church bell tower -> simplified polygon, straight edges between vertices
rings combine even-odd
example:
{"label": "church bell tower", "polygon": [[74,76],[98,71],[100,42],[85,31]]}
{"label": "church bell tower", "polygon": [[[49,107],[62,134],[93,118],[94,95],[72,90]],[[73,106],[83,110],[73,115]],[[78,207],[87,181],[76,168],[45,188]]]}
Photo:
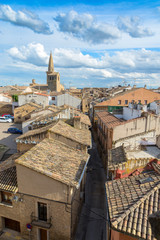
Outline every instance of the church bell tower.
{"label": "church bell tower", "polygon": [[60,84],[60,76],[59,72],[54,72],[54,67],[52,53],[50,53],[50,55],[48,67],[48,71],[46,72],[47,74],[47,80],[48,88],[50,91],[54,91],[59,92],[64,89],[63,85]]}

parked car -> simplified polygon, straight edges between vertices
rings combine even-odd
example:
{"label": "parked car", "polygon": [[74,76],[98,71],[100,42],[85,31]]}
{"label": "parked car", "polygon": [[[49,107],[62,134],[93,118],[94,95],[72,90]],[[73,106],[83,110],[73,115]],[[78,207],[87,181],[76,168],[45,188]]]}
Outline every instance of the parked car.
{"label": "parked car", "polygon": [[9,114],[3,114],[2,117],[8,116],[11,117],[15,117],[13,115]]}
{"label": "parked car", "polygon": [[0,122],[12,122],[12,119],[10,118],[6,119],[5,117],[0,117]]}
{"label": "parked car", "polygon": [[8,128],[7,132],[9,133],[18,134],[22,134],[22,131],[20,129],[16,128]]}
{"label": "parked car", "polygon": [[14,117],[11,115],[5,115],[2,117],[5,117],[7,119],[11,119],[13,123],[14,121]]}

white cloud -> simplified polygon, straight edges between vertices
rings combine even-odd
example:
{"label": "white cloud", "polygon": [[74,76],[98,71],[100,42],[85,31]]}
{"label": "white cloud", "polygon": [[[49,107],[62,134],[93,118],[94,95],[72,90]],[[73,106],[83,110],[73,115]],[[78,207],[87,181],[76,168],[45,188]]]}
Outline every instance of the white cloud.
{"label": "white cloud", "polygon": [[119,17],[117,21],[117,23],[119,30],[123,31],[127,33],[132,37],[135,38],[139,38],[153,36],[154,34],[150,29],[146,28],[143,27],[140,23],[140,18],[138,17]]}
{"label": "white cloud", "polygon": [[12,24],[23,27],[26,27],[32,30],[37,33],[40,33],[48,35],[48,34],[52,34],[52,33],[49,27],[48,23],[47,23],[42,20],[35,14],[31,12],[26,10],[24,11],[15,11],[8,5],[0,5],[0,20],[1,20],[12,23]]}
{"label": "white cloud", "polygon": [[[96,82],[98,86],[98,81],[104,81],[104,85],[107,79],[113,83],[119,81],[120,83],[125,79],[129,83],[133,83],[135,80],[140,84],[150,83],[150,85],[160,84],[160,52],[143,49],[135,50],[115,51],[113,55],[106,53],[101,57],[95,58],[88,54],[84,54],[79,50],[64,49],[60,48],[61,49],[56,48],[53,52],[53,58],[56,71],[59,71],[63,79],[69,79],[72,81]],[[14,47],[8,50],[9,55],[15,60],[17,60],[17,66],[22,68],[25,63],[25,68],[34,70],[38,71],[38,67],[40,72],[47,70],[47,66],[49,58],[49,55],[45,51],[43,45],[39,43],[32,43],[25,46],[18,48]]]}
{"label": "white cloud", "polygon": [[45,66],[47,65],[49,56],[47,54],[44,49],[44,46],[42,44],[38,43],[31,43],[26,46],[22,46],[19,48],[15,47],[11,48],[7,51],[12,58],[18,61],[26,62],[34,65],[41,66]]}
{"label": "white cloud", "polygon": [[96,22],[92,15],[88,14],[78,14],[78,13],[74,11],[70,11],[69,13],[65,14],[63,13],[58,15],[53,19],[58,23],[59,29],[60,31],[66,33],[73,35],[73,36],[88,42],[96,44],[107,43],[111,43],[116,40],[120,38],[121,34],[117,27],[110,24]]}
{"label": "white cloud", "polygon": [[98,59],[96,59],[92,57],[88,54],[85,55],[78,50],[64,49],[60,48],[56,48],[54,51],[54,61],[56,62],[56,66],[62,68],[74,68],[89,67],[93,68],[93,65],[96,69],[98,67],[99,63]]}

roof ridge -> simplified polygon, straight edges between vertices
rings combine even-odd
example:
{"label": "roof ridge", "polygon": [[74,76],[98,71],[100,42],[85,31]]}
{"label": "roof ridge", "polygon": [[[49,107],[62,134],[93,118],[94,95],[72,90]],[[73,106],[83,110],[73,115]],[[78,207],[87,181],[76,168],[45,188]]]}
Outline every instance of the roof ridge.
{"label": "roof ridge", "polygon": [[156,190],[160,189],[160,183],[158,182],[154,187],[152,190],[148,190],[148,191],[143,197],[139,199],[128,209],[120,216],[113,222],[112,223],[113,226],[115,227],[128,215],[134,210],[138,207],[139,207],[141,203],[148,199]]}
{"label": "roof ridge", "polygon": [[147,89],[143,87],[139,87],[141,88],[133,88],[129,90],[121,92],[118,94],[117,94],[114,96],[108,97],[110,98],[106,100],[95,105],[96,106],[105,106],[105,104],[103,104],[115,98],[122,96],[126,94],[140,90],[142,90],[152,92],[157,94],[157,93],[152,91],[151,89]]}
{"label": "roof ridge", "polygon": [[29,131],[23,134],[16,138],[17,139],[23,139],[24,137],[28,137],[33,135],[40,131],[41,132],[47,131],[55,125],[57,124],[57,120],[54,120],[53,122],[47,125],[40,128],[37,128]]}

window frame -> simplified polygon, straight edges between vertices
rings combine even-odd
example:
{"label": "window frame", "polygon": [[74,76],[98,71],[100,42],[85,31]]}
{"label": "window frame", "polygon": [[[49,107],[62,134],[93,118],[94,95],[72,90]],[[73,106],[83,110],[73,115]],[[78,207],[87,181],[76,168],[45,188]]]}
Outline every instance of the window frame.
{"label": "window frame", "polygon": [[[1,203],[8,205],[12,205],[12,193],[4,191],[1,191]],[[7,196],[7,199],[5,199],[6,197],[4,196]]]}
{"label": "window frame", "polygon": [[[46,203],[38,202],[37,201],[38,209],[38,220],[47,222],[47,204]],[[43,211],[42,208],[40,207],[42,207],[43,204]],[[42,212],[40,211],[42,210]]]}

